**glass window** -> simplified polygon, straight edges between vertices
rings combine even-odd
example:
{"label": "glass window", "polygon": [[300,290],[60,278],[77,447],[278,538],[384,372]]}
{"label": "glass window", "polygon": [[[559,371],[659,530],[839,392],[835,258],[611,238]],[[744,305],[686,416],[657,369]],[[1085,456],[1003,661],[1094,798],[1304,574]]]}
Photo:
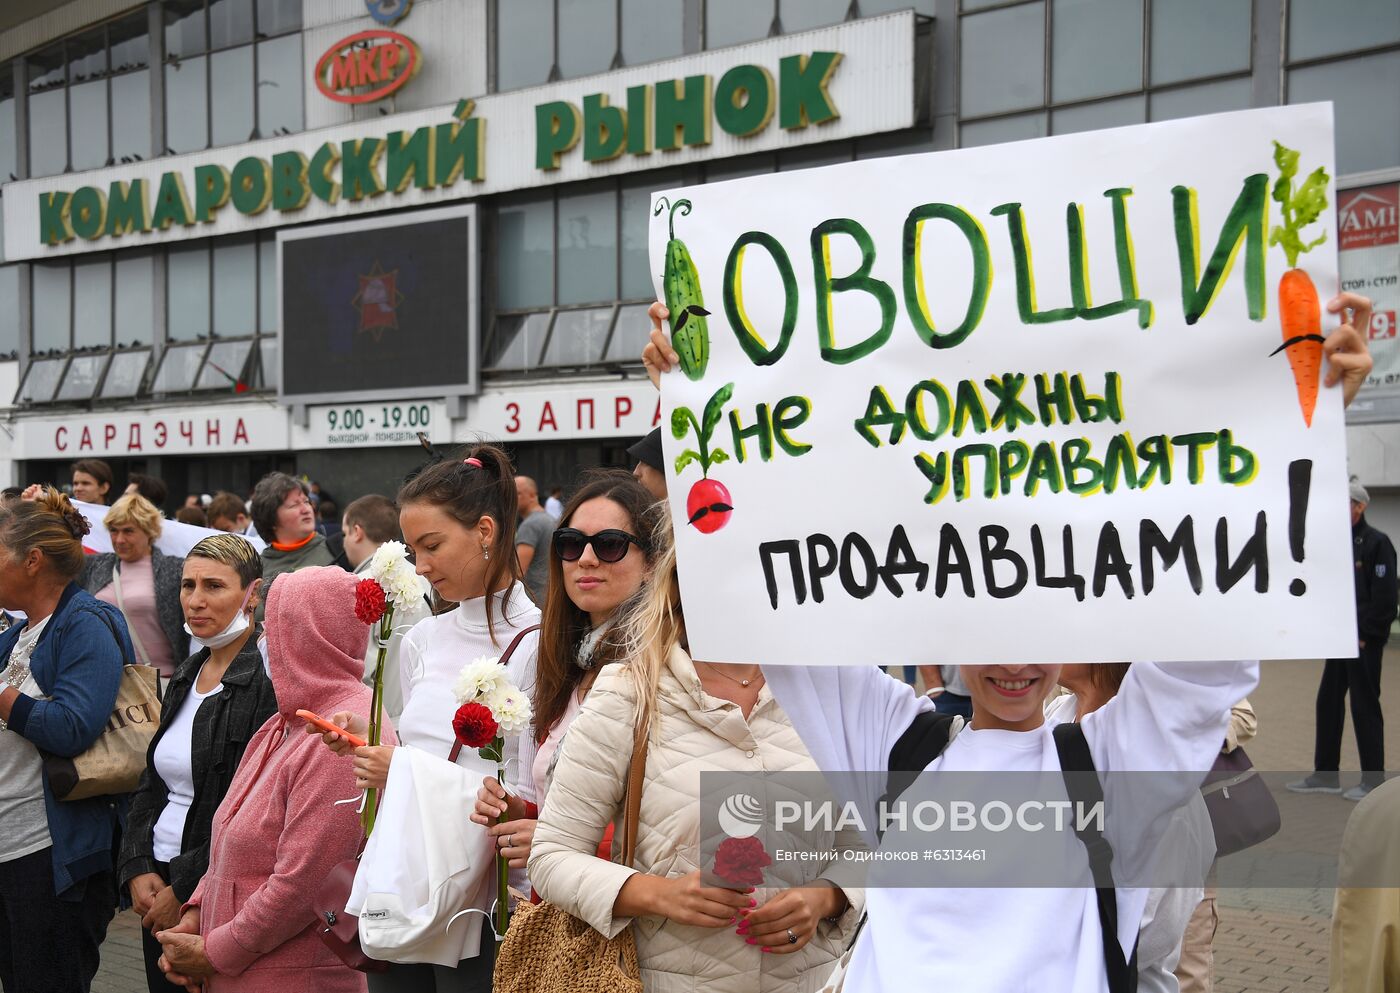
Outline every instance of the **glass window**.
{"label": "glass window", "polygon": [[706,49],[717,49],[768,37],[775,17],[774,0],[706,0],[705,45]]}
{"label": "glass window", "polygon": [[1048,136],[1047,116],[1044,111],[983,121],[960,124],[960,147],[972,147],[1002,143]]}
{"label": "glass window", "polygon": [[205,149],[209,144],[207,110],[207,71],[206,58],[202,56],[166,64],[165,69],[166,138],[169,151],[176,153]]}
{"label": "glass window", "polygon": [[59,401],[69,401],[86,400],[93,396],[101,377],[102,372],[110,357],[106,354],[73,357],[55,398]]}
{"label": "glass window", "polygon": [[615,189],[610,186],[593,192],[560,195],[558,205],[558,283],[557,302],[561,304],[582,303],[615,299],[617,291],[617,210]]}
{"label": "glass window", "polygon": [[246,383],[243,374],[254,343],[251,339],[229,342],[217,342],[212,345],[195,387],[199,390],[221,389],[244,392],[236,389],[239,383]]}
{"label": "glass window", "polygon": [[620,307],[605,359],[606,362],[638,362],[643,349],[649,341],[651,325],[647,311],[649,303]]}
{"label": "glass window", "polygon": [[1053,0],[1052,99],[1058,103],[1140,89],[1142,82],[1142,5],[1137,1],[1126,3],[1121,0]]}
{"label": "glass window", "polygon": [[626,65],[635,65],[678,56],[684,53],[683,32],[683,12],[684,0],[622,0],[621,13],[622,36],[621,41],[622,62]]}
{"label": "glass window", "polygon": [[259,278],[258,297],[259,329],[265,333],[275,333],[278,327],[277,246],[275,237],[264,237],[259,244]]}
{"label": "glass window", "polygon": [[31,265],[32,283],[32,312],[33,336],[31,353],[40,353],[52,350],[67,351],[70,347],[70,333],[72,308],[70,263],[65,260],[54,262],[38,262]]}
{"label": "glass window", "polygon": [[30,94],[28,102],[30,174],[33,178],[65,172],[67,165],[67,131],[65,90],[60,88]]}
{"label": "glass window", "polygon": [[608,341],[615,308],[609,306],[582,310],[566,310],[558,312],[548,344],[541,364],[545,366],[577,366],[594,364],[601,360]]}
{"label": "glass window", "polygon": [[139,344],[152,344],[154,334],[154,278],[155,256],[150,253],[117,255],[115,266],[115,305],[114,310],[115,342],[118,347]]}
{"label": "glass window", "polygon": [[299,132],[303,129],[302,56],[302,43],[300,35],[294,34],[259,44],[258,49],[258,72],[257,95],[258,129],[262,137]]}
{"label": "glass window", "polygon": [[1043,105],[1044,100],[1044,3],[1039,2],[961,18],[961,115],[969,117]]}
{"label": "glass window", "polygon": [[605,72],[610,68],[617,49],[615,0],[571,0],[558,6],[558,58],[562,78],[572,78]]}
{"label": "glass window", "polygon": [[1394,167],[1400,163],[1400,131],[1393,123],[1394,101],[1390,101],[1392,124],[1382,127],[1377,116],[1377,95],[1400,93],[1400,51],[1289,71],[1288,103],[1334,100],[1338,174]]}
{"label": "glass window", "polygon": [[245,45],[253,40],[253,0],[209,0],[208,13],[210,48],[216,49],[239,45]]}
{"label": "glass window", "polygon": [[553,312],[543,312],[523,315],[501,315],[496,318],[492,349],[492,357],[486,366],[489,371],[516,371],[534,368],[537,364],[537,358],[545,339]]}
{"label": "glass window", "polygon": [[109,119],[107,85],[105,79],[72,86],[69,91],[71,142],[71,163],[74,170],[98,168],[107,164],[109,160],[108,137],[108,123]]}
{"label": "glass window", "polygon": [[189,341],[208,336],[210,331],[210,291],[209,248],[203,244],[193,247],[171,247],[167,255],[167,337],[173,341]]}
{"label": "glass window", "polygon": [[20,326],[18,301],[20,290],[20,268],[16,266],[2,266],[0,270],[0,300],[10,301],[9,305],[0,307],[0,358],[11,358],[17,356],[20,342]]}
{"label": "glass window", "polygon": [[112,343],[112,264],[109,258],[103,257],[93,261],[79,257],[74,266],[74,349],[92,347],[108,348]]}
{"label": "glass window", "polygon": [[[843,22],[850,5],[849,0],[781,0],[781,20],[784,31],[788,33],[826,26]],[[862,3],[861,14],[867,14]]]}
{"label": "glass window", "polygon": [[14,87],[13,80],[13,66],[9,63],[0,63],[0,183],[16,178],[18,170],[17,160],[18,136],[16,128]]}
{"label": "glass window", "polygon": [[550,30],[553,22],[553,0],[497,0],[497,87],[500,92],[543,83],[548,80],[553,63],[553,48]]}
{"label": "glass window", "polygon": [[[911,8],[920,14],[932,17],[935,12],[935,0],[860,0],[859,7],[861,15],[865,17]],[[971,0],[963,0],[963,9],[972,9],[976,6],[981,5]]]}
{"label": "glass window", "polygon": [[166,393],[187,392],[193,389],[194,382],[199,370],[207,345],[202,343],[194,346],[174,346],[166,348],[151,387],[152,393]]}
{"label": "glass window", "polygon": [[106,398],[122,398],[135,396],[139,389],[151,356],[148,350],[129,352],[119,352],[113,355],[102,388],[101,397]]}
{"label": "glass window", "polygon": [[1151,50],[1150,60],[1152,84],[1161,84],[1247,70],[1251,65],[1252,0],[1173,0],[1169,3],[1153,3],[1152,11]]}
{"label": "glass window", "polygon": [[250,141],[254,134],[253,47],[246,46],[216,53],[210,56],[210,93],[212,101],[210,144],[214,147]]}
{"label": "glass window", "polygon": [[280,386],[280,340],[275,337],[262,337],[257,340],[258,350],[259,387],[264,389],[275,390]]}
{"label": "glass window", "polygon": [[1052,130],[1054,134],[1064,134],[1110,128],[1143,123],[1146,119],[1146,95],[1138,95],[1073,107],[1053,110]]}
{"label": "glass window", "polygon": [[934,151],[932,131],[926,127],[917,130],[867,136],[856,141],[856,159],[867,159],[898,155],[924,153]]}
{"label": "glass window", "polygon": [[[1004,1],[1002,0],[960,0],[960,8],[964,11],[973,11],[982,8],[995,5]],[[862,11],[865,7],[865,3],[862,1]]]}
{"label": "glass window", "polygon": [[258,319],[257,292],[257,245],[253,238],[241,239],[220,239],[213,244],[213,328],[215,335],[223,337],[255,334]]}
{"label": "glass window", "polygon": [[1400,5],[1391,0],[1289,0],[1288,57],[1292,61],[1337,54],[1345,54],[1357,48],[1367,48],[1400,41]]}
{"label": "glass window", "polygon": [[[620,294],[622,299],[654,300],[655,295],[648,257],[650,228],[653,221],[651,214],[652,192],[681,185],[684,181],[684,173],[678,169],[660,172],[652,172],[624,179],[621,188],[621,226],[622,249],[621,256],[622,274]],[[665,218],[654,220],[661,223]]]}
{"label": "glass window", "polygon": [[66,358],[36,360],[30,363],[16,400],[22,402],[50,402],[53,398],[67,360]]}
{"label": "glass window", "polygon": [[125,159],[142,159],[152,156],[152,143],[149,70],[144,69],[115,77],[110,81],[112,116],[112,157],[116,163]]}
{"label": "glass window", "polygon": [[256,0],[258,33],[260,37],[268,37],[294,31],[302,27],[301,0]]}
{"label": "glass window", "polygon": [[1248,77],[1202,84],[1158,92],[1150,96],[1150,119],[1156,121],[1245,109],[1251,104],[1251,81]]}
{"label": "glass window", "polygon": [[65,53],[69,64],[68,71],[68,80],[70,84],[80,83],[103,78],[107,73],[108,68],[105,29],[100,29],[69,38],[65,44]]}
{"label": "glass window", "polygon": [[202,53],[207,50],[205,27],[204,0],[168,0],[163,4],[166,57],[178,59]]}
{"label": "glass window", "polygon": [[498,210],[498,307],[508,310],[550,305],[553,301],[554,235],[554,207],[552,197],[502,203]]}
{"label": "glass window", "polygon": [[110,46],[110,67],[112,72],[119,73],[149,66],[149,40],[147,16],[144,9],[138,13],[108,25],[108,38]]}

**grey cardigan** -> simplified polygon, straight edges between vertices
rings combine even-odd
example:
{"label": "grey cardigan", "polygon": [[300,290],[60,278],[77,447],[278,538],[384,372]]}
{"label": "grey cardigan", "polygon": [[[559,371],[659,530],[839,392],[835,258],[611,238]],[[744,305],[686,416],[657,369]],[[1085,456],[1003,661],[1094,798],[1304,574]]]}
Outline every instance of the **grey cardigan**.
{"label": "grey cardigan", "polygon": [[[165,555],[154,546],[151,551],[153,580],[158,622],[170,645],[175,666],[189,656],[189,636],[184,630],[184,619],[180,601],[180,589],[183,571],[183,557]],[[114,552],[87,556],[81,584],[86,591],[94,595],[111,583],[120,561]]]}

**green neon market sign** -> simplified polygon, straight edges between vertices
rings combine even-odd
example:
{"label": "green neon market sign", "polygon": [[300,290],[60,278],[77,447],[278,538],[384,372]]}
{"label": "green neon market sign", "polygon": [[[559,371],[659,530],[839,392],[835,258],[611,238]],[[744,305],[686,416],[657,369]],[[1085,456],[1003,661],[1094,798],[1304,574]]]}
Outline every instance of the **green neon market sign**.
{"label": "green neon market sign", "polygon": [[[46,245],[132,236],[212,223],[227,209],[252,217],[270,210],[294,214],[315,198],[331,204],[452,186],[463,180],[477,184],[485,179],[485,120],[472,116],[476,103],[462,99],[447,123],[318,145],[310,156],[299,150],[245,156],[232,164],[202,164],[189,171],[167,170],[156,182],[143,178],[39,194],[40,241]],[[780,128],[794,130],[829,122],[841,116],[826,88],[842,57],[840,52],[818,52],[781,58],[777,79],[763,66],[744,64],[728,69],[716,83],[710,75],[697,75],[627,88],[625,106],[611,106],[607,93],[585,95],[581,108],[564,99],[535,106],[535,170],[557,171],[563,157],[580,146],[584,162],[601,164],[625,154],[639,156],[711,144],[714,124],[730,136],[753,137],[768,128],[776,114]]]}

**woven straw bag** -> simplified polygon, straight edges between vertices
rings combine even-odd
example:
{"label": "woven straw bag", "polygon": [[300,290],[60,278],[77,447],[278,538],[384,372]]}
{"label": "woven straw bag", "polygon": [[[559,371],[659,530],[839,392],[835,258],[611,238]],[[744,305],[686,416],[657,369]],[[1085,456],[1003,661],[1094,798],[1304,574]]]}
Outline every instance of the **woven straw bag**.
{"label": "woven straw bag", "polygon": [[[513,914],[506,936],[497,953],[493,981],[494,993],[643,993],[635,939],[630,926],[611,940],[556,905],[546,902],[536,905],[522,903]],[[623,826],[622,864],[631,866],[634,858],[647,746],[646,728],[637,729],[625,796]]]}

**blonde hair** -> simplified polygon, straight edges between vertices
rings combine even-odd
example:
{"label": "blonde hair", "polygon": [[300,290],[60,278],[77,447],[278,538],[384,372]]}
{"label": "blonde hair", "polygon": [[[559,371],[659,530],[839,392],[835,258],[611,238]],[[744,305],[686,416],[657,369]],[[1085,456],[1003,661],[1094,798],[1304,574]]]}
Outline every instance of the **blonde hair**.
{"label": "blonde hair", "polygon": [[221,533],[204,538],[194,545],[186,555],[186,559],[193,558],[204,558],[230,567],[237,573],[242,588],[246,588],[262,576],[262,565],[260,555],[251,542],[241,535],[230,533]]}
{"label": "blonde hair", "polygon": [[671,518],[669,513],[661,513],[652,533],[653,565],[649,576],[638,591],[620,610],[616,627],[621,656],[634,689],[634,727],[648,726],[649,733],[656,733],[656,725],[651,719],[655,710],[661,676],[674,646],[686,647],[687,641],[679,591]]}
{"label": "blonde hair", "polygon": [[133,493],[125,495],[118,499],[104,517],[103,522],[108,529],[133,525],[146,534],[153,543],[160,537],[163,519],[160,511],[142,495]]}
{"label": "blonde hair", "polygon": [[66,495],[52,487],[45,487],[35,499],[28,501],[15,501],[0,506],[0,542],[14,557],[23,558],[37,548],[60,577],[71,580],[81,574],[85,562],[82,538],[91,531],[87,519],[72,504]]}

